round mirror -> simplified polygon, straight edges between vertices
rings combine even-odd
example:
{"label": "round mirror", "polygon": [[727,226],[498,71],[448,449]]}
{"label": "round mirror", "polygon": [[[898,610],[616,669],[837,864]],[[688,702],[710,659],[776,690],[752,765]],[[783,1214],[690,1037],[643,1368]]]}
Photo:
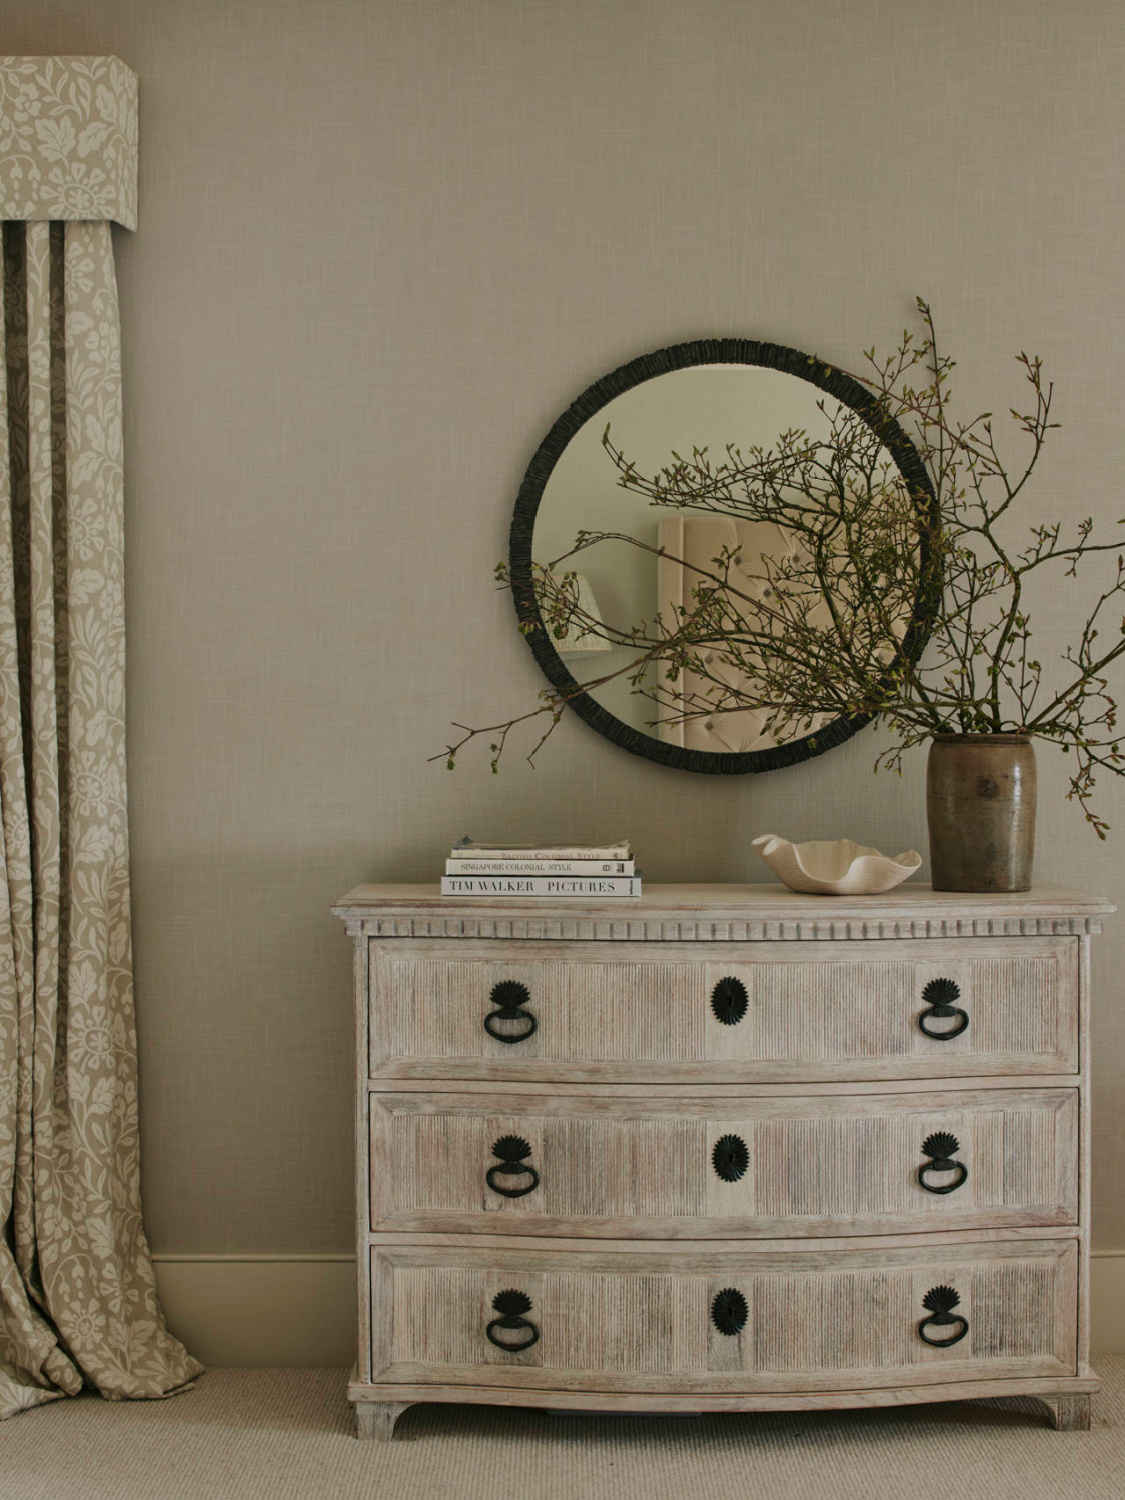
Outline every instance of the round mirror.
{"label": "round mirror", "polygon": [[[832,613],[848,608],[848,576],[842,566],[831,589],[811,590],[807,530],[779,523],[778,516],[803,514],[822,489],[830,506],[842,448],[854,470],[900,511],[930,507],[932,491],[920,457],[901,428],[881,417],[873,397],[850,376],[800,351],[743,340],[706,340],[665,349],[632,362],[592,385],[556,422],[527,467],[511,526],[509,575],[521,630],[550,682],[588,724],[633,753],[679,768],[718,774],[757,772],[807,759],[847,739],[870,720],[845,714],[788,714],[755,699],[755,666],[769,633],[799,619],[800,630],[830,628]],[[669,673],[668,660],[654,657],[637,673],[638,643],[671,634],[700,611],[704,599],[711,628]],[[897,605],[882,648],[887,658],[921,651],[920,592]],[[750,472],[774,486],[786,485],[805,511],[772,507],[769,520],[744,499]]]}

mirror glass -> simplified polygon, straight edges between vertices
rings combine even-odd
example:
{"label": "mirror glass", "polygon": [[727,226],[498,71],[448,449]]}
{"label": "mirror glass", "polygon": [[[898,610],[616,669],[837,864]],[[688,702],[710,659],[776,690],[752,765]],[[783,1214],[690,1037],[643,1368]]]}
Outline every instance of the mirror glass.
{"label": "mirror glass", "polygon": [[[522,619],[517,584],[539,578],[538,599],[543,602],[542,578],[575,575],[571,585],[579,616],[599,619],[615,633],[674,618],[722,557],[735,556],[720,572],[738,589],[743,612],[799,550],[799,538],[773,522],[756,521],[721,503],[718,510],[654,503],[651,495],[621,484],[625,460],[642,476],[653,476],[704,448],[713,463],[776,448],[780,434],[802,432],[809,443],[826,442],[866,396],[849,378],[792,350],[777,350],[797,370],[815,365],[820,381],[763,363],[701,359],[701,346],[681,346],[661,354],[682,357],[685,365],[646,377],[643,359],[592,387],[554,427],[528,470],[513,524],[511,575]],[[712,678],[684,671],[671,697],[662,663],[649,667],[640,682],[619,671],[639,654],[573,624],[562,636],[542,627],[527,635],[532,648],[554,685],[592,684],[573,705],[594,727],[636,753],[698,771],[749,771],[806,758],[850,736],[862,723],[824,716],[791,724],[748,701],[712,714],[705,700],[722,701],[724,683],[743,694],[748,678],[715,652],[698,663]],[[878,467],[907,493],[900,443],[893,457],[863,428]],[[633,540],[604,540],[575,552],[576,539],[584,532],[611,533]],[[827,605],[819,595],[809,600],[809,623],[828,623]],[[894,636],[901,642],[912,624],[909,611],[894,619]],[[825,388],[835,382],[852,398],[845,402]]]}

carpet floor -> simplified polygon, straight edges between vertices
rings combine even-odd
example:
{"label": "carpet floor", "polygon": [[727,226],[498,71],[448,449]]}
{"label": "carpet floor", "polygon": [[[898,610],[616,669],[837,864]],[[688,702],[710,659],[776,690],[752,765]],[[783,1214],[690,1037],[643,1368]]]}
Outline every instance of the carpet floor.
{"label": "carpet floor", "polygon": [[1122,1500],[1125,1495],[1125,1356],[1097,1361],[1104,1388],[1095,1400],[1092,1432],[1055,1433],[1037,1402],[1014,1399],[853,1412],[687,1417],[558,1417],[532,1410],[430,1405],[404,1413],[391,1444],[356,1442],[344,1371],[219,1369],[204,1375],[194,1389],[164,1402],[109,1403],[89,1395],[31,1410],[0,1425],[0,1496],[5,1500],[411,1500],[752,1500],[1084,1500]]}

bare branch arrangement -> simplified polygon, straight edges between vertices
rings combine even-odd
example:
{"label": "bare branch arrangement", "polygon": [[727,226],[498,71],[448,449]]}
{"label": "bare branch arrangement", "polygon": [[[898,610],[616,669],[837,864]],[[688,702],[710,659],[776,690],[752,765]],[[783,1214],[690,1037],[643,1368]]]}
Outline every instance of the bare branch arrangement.
{"label": "bare branch arrangement", "polygon": [[[867,415],[823,400],[824,433],[786,430],[771,448],[728,446],[720,458],[698,448],[647,475],[615,445],[608,426],[602,444],[623,488],[666,510],[705,512],[773,525],[783,540],[773,554],[744,558],[739,548],[725,548],[703,569],[620,532],[579,532],[570,553],[532,571],[539,623],[522,623],[524,632],[544,628],[557,640],[576,630],[627,649],[628,661],[566,693],[546,688],[530,712],[491,727],[469,728],[441,756],[451,770],[466,743],[488,735],[493,772],[515,727],[540,718],[545,728],[527,758],[533,761],[572,698],[622,676],[651,706],[651,726],[756,709],[779,743],[841,718],[881,724],[895,737],[874,764],[900,770],[903,752],[939,734],[1023,733],[1053,742],[1075,758],[1069,791],[1100,838],[1109,827],[1090,806],[1098,771],[1125,772],[1107,670],[1125,651],[1125,615],[1101,634],[1125,589],[1122,543],[1096,539],[1093,518],[1031,527],[1013,544],[1010,512],[1034,471],[1049,431],[1052,394],[1038,357],[1017,356],[1029,389],[1025,411],[1010,408],[1010,418],[1029,445],[1021,468],[1010,469],[997,448],[991,412],[960,422],[949,409],[953,360],[939,352],[930,307],[917,299],[925,334],[917,343],[909,331],[885,360],[868,349],[860,381],[874,397]],[[619,628],[582,610],[573,559],[593,547],[631,546],[677,562],[691,574],[688,601],[673,613]],[[1050,567],[1071,579],[1095,553],[1114,553],[1115,568],[1100,586],[1084,625],[1047,675],[1033,648],[1027,586]],[[909,433],[932,485],[932,495],[914,491],[888,452],[885,435],[895,423]],[[512,588],[506,565],[500,564],[496,581]]]}

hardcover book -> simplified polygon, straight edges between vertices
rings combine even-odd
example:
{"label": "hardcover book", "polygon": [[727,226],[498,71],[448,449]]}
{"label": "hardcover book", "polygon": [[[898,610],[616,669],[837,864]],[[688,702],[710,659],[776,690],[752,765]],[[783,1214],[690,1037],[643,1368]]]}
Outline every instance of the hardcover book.
{"label": "hardcover book", "polygon": [[514,858],[499,860],[449,858],[446,862],[445,871],[446,875],[505,875],[600,876],[631,876],[635,873],[634,860],[554,859]]}
{"label": "hardcover book", "polygon": [[454,896],[567,897],[635,897],[641,895],[641,880],[640,876],[616,877],[521,876],[446,876],[441,880],[441,894]]}
{"label": "hardcover book", "polygon": [[629,840],[619,840],[600,845],[561,845],[557,844],[503,845],[474,843],[466,838],[454,845],[450,852],[450,859],[505,860],[513,859],[554,860],[591,859],[600,861],[628,860],[632,857]]}

